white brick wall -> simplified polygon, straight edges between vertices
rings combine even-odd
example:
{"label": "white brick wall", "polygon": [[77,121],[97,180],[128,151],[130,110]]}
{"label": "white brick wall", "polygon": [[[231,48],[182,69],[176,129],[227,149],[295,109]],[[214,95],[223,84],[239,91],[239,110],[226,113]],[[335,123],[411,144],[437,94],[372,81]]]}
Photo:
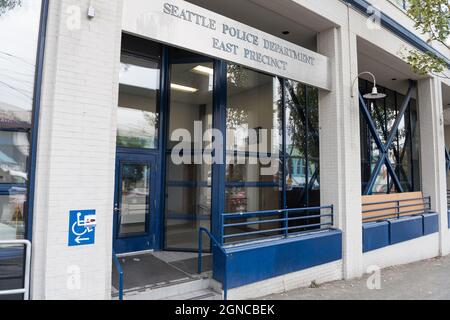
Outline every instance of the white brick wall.
{"label": "white brick wall", "polygon": [[[248,285],[237,288],[231,289],[228,292],[228,299],[233,300],[242,300],[256,298],[260,298],[272,294],[281,293],[300,288],[309,286],[313,281],[317,284],[320,284],[332,281],[343,279],[342,268],[342,260],[333,262],[296,272],[273,278]],[[213,286],[214,290],[218,291],[221,286],[216,283]]]}
{"label": "white brick wall", "polygon": [[439,255],[439,234],[435,233],[430,235],[404,242],[383,248],[365,253],[363,256],[363,260],[364,272],[367,272],[367,268],[371,266],[377,266],[380,268],[384,268],[392,266],[406,264],[435,257]]}
{"label": "white brick wall", "polygon": [[[89,21],[86,16],[89,1],[62,0],[50,2],[45,58],[42,101],[41,106],[34,215],[32,297],[36,299],[109,299],[111,282],[112,222],[114,179],[116,119],[122,7],[121,1],[97,0],[93,2],[96,10],[96,17]],[[67,246],[69,210],[97,209],[96,243],[91,246],[71,247]],[[81,289],[70,290],[67,285],[69,277],[67,268],[73,265],[78,266],[81,272]],[[81,15],[80,28],[71,30],[68,26],[76,17],[70,6],[79,6]]]}
{"label": "white brick wall", "polygon": [[335,226],[343,231],[343,265],[345,278],[357,277],[361,275],[361,263],[362,241],[361,230],[362,226],[361,211],[360,141],[359,124],[359,106],[357,98],[351,98],[351,87],[353,79],[357,77],[358,71],[357,63],[356,36],[343,31],[337,27],[321,32],[318,36],[318,51],[331,59],[332,92],[320,91],[319,98],[320,160],[321,203],[325,205],[333,204],[335,211]]}
{"label": "white brick wall", "polygon": [[439,213],[440,237],[440,255],[448,255],[450,251],[450,244],[447,240],[448,236],[447,195],[445,152],[445,145],[444,126],[441,81],[437,78],[430,78],[418,81],[418,104],[421,144],[421,174],[422,190],[425,196],[431,196],[432,209]]}

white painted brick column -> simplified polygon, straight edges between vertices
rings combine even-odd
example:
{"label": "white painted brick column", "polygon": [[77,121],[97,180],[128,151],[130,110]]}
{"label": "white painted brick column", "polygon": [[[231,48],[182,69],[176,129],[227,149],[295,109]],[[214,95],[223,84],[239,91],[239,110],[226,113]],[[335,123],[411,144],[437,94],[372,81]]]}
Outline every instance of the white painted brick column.
{"label": "white painted brick column", "polygon": [[[90,21],[87,17],[88,0],[59,0],[50,2],[40,117],[33,232],[32,299],[111,299],[112,220],[116,137],[116,114],[120,52],[122,1],[97,0],[91,1],[96,10],[96,17]],[[68,247],[69,210],[97,209],[97,223],[95,245]]]}
{"label": "white painted brick column", "polygon": [[319,97],[320,147],[320,163],[321,203],[325,205],[333,204],[335,209],[335,226],[343,230],[343,276],[348,279],[362,275],[362,230],[361,207],[361,183],[359,105],[357,95],[352,99],[351,94],[352,81],[358,76],[356,35],[345,29],[334,28],[318,34],[318,48],[320,53],[326,55],[331,59],[332,72],[332,92],[321,91]]}
{"label": "white painted brick column", "polygon": [[444,121],[443,114],[442,88],[440,79],[435,77],[418,81],[418,103],[420,126],[421,156],[421,174],[422,188],[424,195],[432,197],[432,209],[439,213],[439,218],[440,230],[439,234],[440,254],[445,255],[449,254],[450,250],[448,225],[447,208],[445,153]]}

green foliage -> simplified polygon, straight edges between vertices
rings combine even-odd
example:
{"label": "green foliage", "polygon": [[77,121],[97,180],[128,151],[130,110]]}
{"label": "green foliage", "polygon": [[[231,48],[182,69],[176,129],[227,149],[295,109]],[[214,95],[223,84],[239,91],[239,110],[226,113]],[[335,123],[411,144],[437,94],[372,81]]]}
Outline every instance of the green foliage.
{"label": "green foliage", "polygon": [[408,63],[410,64],[414,71],[416,73],[420,75],[425,75],[429,73],[435,74],[439,74],[443,72],[447,67],[446,63],[443,59],[438,57],[434,54],[430,52],[423,53],[417,50],[412,50],[406,58]]}
{"label": "green foliage", "polygon": [[[450,49],[449,41],[450,35],[450,0],[410,0],[407,12],[410,17],[415,21],[415,28],[428,37],[428,42],[437,42]],[[423,75],[430,73],[435,74],[440,74],[447,69],[447,65],[443,59],[430,52],[421,52],[417,50],[411,50],[407,58],[408,62],[416,73]]]}
{"label": "green foliage", "polygon": [[22,0],[0,0],[0,17],[8,11],[13,9],[18,6],[21,6],[22,4]]}

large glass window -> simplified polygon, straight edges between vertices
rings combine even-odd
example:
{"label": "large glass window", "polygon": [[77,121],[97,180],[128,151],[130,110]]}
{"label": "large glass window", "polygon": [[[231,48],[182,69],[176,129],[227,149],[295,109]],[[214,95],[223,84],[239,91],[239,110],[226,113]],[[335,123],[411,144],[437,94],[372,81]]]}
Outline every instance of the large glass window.
{"label": "large glass window", "polygon": [[[420,137],[416,103],[416,99],[412,98],[406,111],[399,125],[398,130],[389,149],[388,158],[393,167],[402,187],[404,192],[419,191],[420,187],[419,156],[420,151],[419,149]],[[379,87],[379,91],[387,94],[386,99],[365,101],[378,134],[382,142],[386,143],[395,123],[405,98],[405,96],[397,92],[385,88]],[[361,117],[361,158],[362,190],[365,190],[379,158],[380,154],[373,138],[369,131],[367,122]],[[377,194],[390,193],[397,192],[394,182],[385,165],[383,164],[370,193]],[[369,92],[374,85],[365,80],[360,80],[359,88],[361,92]]]}
{"label": "large glass window", "polygon": [[159,112],[158,103],[158,99],[160,92],[160,61],[161,49],[159,44],[149,43],[145,46],[140,44],[143,40],[124,34],[123,38],[120,76],[119,81],[119,100],[118,115],[117,146],[122,147],[133,148],[156,149],[158,145]]}
{"label": "large glass window", "polygon": [[280,162],[281,132],[281,111],[282,95],[280,82],[277,78],[263,74],[235,65],[230,65],[228,75],[227,98],[227,137],[226,202],[225,207],[227,212],[247,212],[279,209],[282,202],[280,190]]}
{"label": "large glass window", "polygon": [[287,195],[286,202],[287,208],[298,208],[316,206],[320,206],[320,188],[319,173],[320,165],[319,146],[318,91],[317,89],[292,81],[286,81],[286,133],[286,166],[287,170],[286,179],[286,189]]}
{"label": "large glass window", "polygon": [[26,219],[28,176],[28,166],[30,151],[30,138],[32,123],[32,117],[37,45],[38,40],[41,5],[41,0],[23,0],[19,1],[0,2],[0,132],[0,240],[20,239],[25,237],[26,229],[25,223]]}
{"label": "large glass window", "polygon": [[[212,140],[210,135],[204,133],[212,127],[213,80],[214,70],[213,62],[204,57],[181,50],[172,49],[170,53],[171,64],[170,78],[171,82],[167,150],[165,235],[165,248],[171,250],[197,250],[198,244],[198,227],[211,228],[211,192],[212,170],[211,166],[203,161],[202,155]],[[185,158],[182,162],[172,156],[173,147],[179,147],[180,141],[184,146],[183,150],[177,153],[175,157]],[[209,250],[209,242],[206,236],[204,242],[204,249]]]}
{"label": "large glass window", "polygon": [[[318,90],[293,81],[280,79],[231,64],[228,68],[227,101],[227,163],[226,170],[225,213],[235,213],[274,210],[285,208],[294,209],[320,205],[318,107]],[[248,225],[225,229],[226,235],[248,232],[257,232],[257,236],[265,237],[278,235],[283,232],[275,230],[282,228],[281,216],[279,214],[272,216],[264,216],[264,220],[274,220],[274,222],[260,224],[256,223],[259,218],[251,217],[247,219],[234,220],[226,219],[226,223],[248,222]],[[304,225],[318,223],[317,219],[300,219],[289,223],[290,232],[305,231]],[[245,240],[245,237],[230,238],[230,242]],[[290,218],[296,218],[303,214],[291,214]],[[307,212],[307,216],[319,213]]]}
{"label": "large glass window", "polygon": [[[27,197],[29,185],[29,169],[30,143],[34,102],[34,87],[36,71],[36,58],[42,0],[22,0],[20,1],[0,1],[0,240],[9,240],[22,239],[27,236]],[[0,250],[0,290],[16,289],[23,286],[24,271],[24,251],[22,247],[2,246]],[[21,294],[3,297],[1,299],[22,299]]]}

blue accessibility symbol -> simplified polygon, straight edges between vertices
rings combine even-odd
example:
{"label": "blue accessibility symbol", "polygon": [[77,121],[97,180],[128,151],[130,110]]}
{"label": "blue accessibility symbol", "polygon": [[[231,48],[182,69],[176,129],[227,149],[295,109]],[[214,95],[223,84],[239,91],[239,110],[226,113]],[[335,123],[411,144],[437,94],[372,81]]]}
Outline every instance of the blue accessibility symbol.
{"label": "blue accessibility symbol", "polygon": [[76,210],[70,211],[69,224],[69,230],[68,245],[71,246],[89,245],[95,243],[96,212],[95,210]]}

